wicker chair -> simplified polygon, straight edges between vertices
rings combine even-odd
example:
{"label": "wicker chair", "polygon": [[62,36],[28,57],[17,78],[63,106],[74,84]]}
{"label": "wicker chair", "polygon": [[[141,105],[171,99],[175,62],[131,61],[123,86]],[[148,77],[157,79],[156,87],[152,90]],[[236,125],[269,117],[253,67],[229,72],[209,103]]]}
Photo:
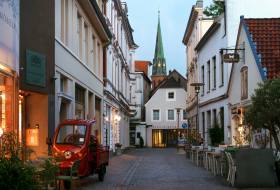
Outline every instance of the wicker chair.
{"label": "wicker chair", "polygon": [[233,159],[231,154],[229,152],[225,152],[227,158],[229,171],[228,170],[228,174],[227,181],[233,186],[234,186],[235,180],[236,170],[236,166]]}

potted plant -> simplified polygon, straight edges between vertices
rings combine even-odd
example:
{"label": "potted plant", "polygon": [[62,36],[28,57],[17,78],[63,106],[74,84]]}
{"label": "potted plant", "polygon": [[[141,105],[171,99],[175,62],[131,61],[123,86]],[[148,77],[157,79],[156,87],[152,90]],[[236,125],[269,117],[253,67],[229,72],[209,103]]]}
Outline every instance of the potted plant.
{"label": "potted plant", "polygon": [[119,155],[121,155],[122,151],[121,150],[122,144],[120,143],[116,143],[115,146],[116,150],[116,154]]}

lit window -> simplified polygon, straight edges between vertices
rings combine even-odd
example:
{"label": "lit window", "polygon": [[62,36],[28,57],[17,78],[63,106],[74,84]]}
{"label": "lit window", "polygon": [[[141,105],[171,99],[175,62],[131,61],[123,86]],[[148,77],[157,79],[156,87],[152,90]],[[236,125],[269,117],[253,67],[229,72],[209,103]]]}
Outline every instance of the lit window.
{"label": "lit window", "polygon": [[170,109],[169,111],[168,109],[168,119],[169,121],[173,121],[175,118],[174,114],[174,110]]}
{"label": "lit window", "polygon": [[155,121],[159,121],[160,119],[160,110],[156,109],[158,110],[153,110],[153,120]]}

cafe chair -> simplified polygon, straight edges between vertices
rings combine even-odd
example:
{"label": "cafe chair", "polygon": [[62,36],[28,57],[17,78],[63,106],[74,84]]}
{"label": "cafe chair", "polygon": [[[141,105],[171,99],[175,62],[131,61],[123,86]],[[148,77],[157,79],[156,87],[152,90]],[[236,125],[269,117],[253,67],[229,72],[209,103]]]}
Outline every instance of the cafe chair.
{"label": "cafe chair", "polygon": [[236,170],[236,166],[233,159],[231,154],[229,152],[225,152],[227,158],[229,171],[228,170],[228,174],[227,181],[233,186],[234,186],[235,180]]}

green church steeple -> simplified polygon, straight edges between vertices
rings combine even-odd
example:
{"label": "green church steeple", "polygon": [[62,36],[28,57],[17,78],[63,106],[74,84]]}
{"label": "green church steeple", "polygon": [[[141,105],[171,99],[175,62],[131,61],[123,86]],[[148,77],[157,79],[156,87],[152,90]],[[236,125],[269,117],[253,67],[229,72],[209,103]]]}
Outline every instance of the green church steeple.
{"label": "green church steeple", "polygon": [[159,11],[158,19],[157,34],[156,41],[155,52],[154,56],[153,63],[152,75],[166,75],[166,63],[164,55],[163,45],[162,38],[160,22],[160,13]]}

